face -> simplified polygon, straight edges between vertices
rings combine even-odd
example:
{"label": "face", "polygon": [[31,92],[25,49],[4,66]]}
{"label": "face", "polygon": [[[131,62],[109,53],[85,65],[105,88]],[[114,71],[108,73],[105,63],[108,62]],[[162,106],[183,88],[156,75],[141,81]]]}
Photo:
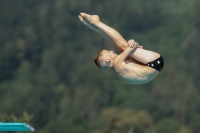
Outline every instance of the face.
{"label": "face", "polygon": [[110,63],[112,59],[113,60],[117,55],[113,50],[108,51],[110,50],[102,50],[101,54],[101,58],[102,62],[101,60],[101,66],[102,68],[106,68],[110,67]]}
{"label": "face", "polygon": [[116,57],[117,54],[112,50],[102,50],[101,54],[103,57],[112,59]]}

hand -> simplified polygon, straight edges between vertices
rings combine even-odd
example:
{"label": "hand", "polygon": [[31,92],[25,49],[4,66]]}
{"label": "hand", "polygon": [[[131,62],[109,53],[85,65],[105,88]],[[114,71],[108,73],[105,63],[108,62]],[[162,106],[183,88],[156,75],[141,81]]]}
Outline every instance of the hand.
{"label": "hand", "polygon": [[143,48],[143,47],[139,45],[139,44],[132,39],[128,41],[128,46],[131,48]]}
{"label": "hand", "polygon": [[131,48],[135,48],[138,43],[133,40],[129,40],[128,42],[128,46]]}

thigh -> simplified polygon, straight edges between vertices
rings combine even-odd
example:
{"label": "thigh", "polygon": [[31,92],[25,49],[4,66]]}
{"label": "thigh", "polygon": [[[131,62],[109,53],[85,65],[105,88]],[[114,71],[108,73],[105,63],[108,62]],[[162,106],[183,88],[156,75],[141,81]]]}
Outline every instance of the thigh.
{"label": "thigh", "polygon": [[135,51],[130,54],[131,57],[140,62],[144,64],[146,64],[153,61],[161,56],[160,55],[160,54],[157,53],[152,51],[139,48],[138,47]]}

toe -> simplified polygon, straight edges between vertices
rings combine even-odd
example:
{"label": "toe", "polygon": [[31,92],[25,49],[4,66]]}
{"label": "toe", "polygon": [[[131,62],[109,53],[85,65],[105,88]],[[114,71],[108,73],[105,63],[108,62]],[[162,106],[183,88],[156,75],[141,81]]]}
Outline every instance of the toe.
{"label": "toe", "polygon": [[86,13],[82,12],[80,14],[82,17],[86,15],[84,14]]}
{"label": "toe", "polygon": [[83,19],[81,15],[78,16],[78,17],[80,21],[83,21]]}

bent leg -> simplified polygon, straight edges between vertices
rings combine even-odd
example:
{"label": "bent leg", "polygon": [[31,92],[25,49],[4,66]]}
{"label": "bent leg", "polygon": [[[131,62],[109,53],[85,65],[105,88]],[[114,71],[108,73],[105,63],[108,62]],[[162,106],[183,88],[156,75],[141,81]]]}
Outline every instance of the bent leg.
{"label": "bent leg", "polygon": [[83,23],[91,29],[99,34],[107,40],[117,48],[121,52],[127,48],[128,46],[128,44],[126,40],[114,29],[105,24],[100,21],[99,16],[95,15],[91,15],[84,13],[80,13],[79,18]]}
{"label": "bent leg", "polygon": [[[132,58],[133,58],[138,61],[144,64],[146,64],[153,61],[161,56],[157,53],[152,51],[151,51],[140,48],[138,48],[130,54]],[[130,44],[136,42],[133,40],[129,40],[128,43]]]}

